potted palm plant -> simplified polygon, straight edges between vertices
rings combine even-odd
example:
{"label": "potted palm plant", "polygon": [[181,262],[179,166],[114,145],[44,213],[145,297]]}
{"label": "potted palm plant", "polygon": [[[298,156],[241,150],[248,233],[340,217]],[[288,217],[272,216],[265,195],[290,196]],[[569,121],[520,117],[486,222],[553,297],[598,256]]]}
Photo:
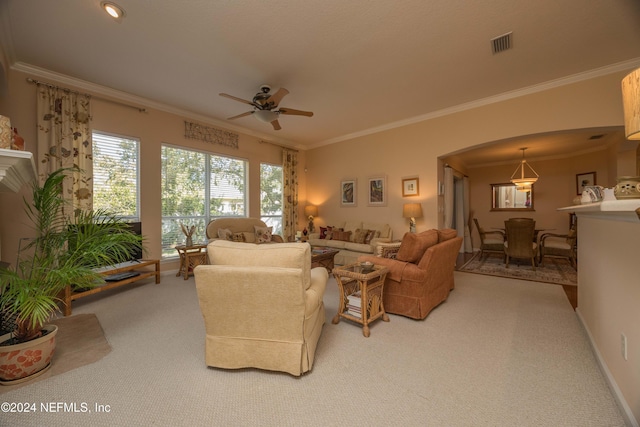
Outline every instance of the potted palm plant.
{"label": "potted palm plant", "polygon": [[90,288],[104,283],[96,269],[102,267],[127,261],[133,248],[142,246],[142,238],[130,231],[125,221],[105,211],[97,211],[65,213],[62,186],[63,181],[72,169],[64,168],[51,173],[42,185],[33,183],[33,202],[25,201],[25,212],[35,231],[35,236],[19,254],[16,269],[0,269],[0,313],[13,321],[13,331],[0,337],[0,384],[13,384],[44,372],[49,366],[55,347],[56,325],[46,325],[59,310],[60,296],[68,285],[81,288]]}

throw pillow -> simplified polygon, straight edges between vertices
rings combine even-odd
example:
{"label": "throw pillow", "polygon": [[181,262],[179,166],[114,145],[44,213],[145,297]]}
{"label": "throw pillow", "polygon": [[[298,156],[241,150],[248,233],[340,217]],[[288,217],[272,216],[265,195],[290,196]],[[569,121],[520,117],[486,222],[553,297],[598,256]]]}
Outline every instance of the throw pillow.
{"label": "throw pillow", "polygon": [[233,241],[233,234],[231,230],[229,229],[218,229],[218,237],[221,239],[232,241]]}
{"label": "throw pillow", "polygon": [[327,227],[320,227],[320,239],[325,239],[328,231]]}
{"label": "throw pillow", "polygon": [[417,234],[411,233],[405,233],[402,240],[400,247],[397,253],[396,259],[402,261],[414,263],[418,262],[422,257],[428,248],[438,243],[438,234],[434,229]]}
{"label": "throw pillow", "polygon": [[244,234],[243,232],[233,233],[233,241],[236,242],[245,242]]}
{"label": "throw pillow", "polygon": [[370,230],[362,229],[356,229],[355,233],[354,234],[354,243],[364,244],[365,242],[366,237]]}
{"label": "throw pillow", "polygon": [[382,249],[382,253],[381,258],[397,259],[397,255],[399,250],[399,247],[385,247]]}
{"label": "throw pillow", "polygon": [[366,244],[370,244],[373,238],[376,238],[380,236],[380,231],[378,230],[368,230],[366,237],[365,235],[364,243]]}
{"label": "throw pillow", "polygon": [[242,232],[244,240],[244,242],[249,243],[256,243],[256,237],[255,232]]}
{"label": "throw pillow", "polygon": [[345,241],[349,242],[351,239],[351,231],[334,230],[333,233],[332,239],[335,240]]}
{"label": "throw pillow", "polygon": [[337,230],[336,227],[332,226],[327,226],[327,229],[325,237],[326,240],[330,240],[335,239],[333,235],[334,231]]}
{"label": "throw pillow", "polygon": [[264,227],[254,226],[255,232],[256,243],[258,244],[271,242],[272,232],[273,227]]}

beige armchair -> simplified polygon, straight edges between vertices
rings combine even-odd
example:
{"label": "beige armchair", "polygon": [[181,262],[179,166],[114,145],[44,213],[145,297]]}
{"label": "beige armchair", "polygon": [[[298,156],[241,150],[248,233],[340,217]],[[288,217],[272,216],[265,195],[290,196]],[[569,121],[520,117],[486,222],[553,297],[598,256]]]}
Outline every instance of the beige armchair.
{"label": "beige armchair", "polygon": [[323,298],[328,278],[327,270],[322,267],[312,269],[310,246],[305,243],[289,243],[256,245],[219,240],[208,244],[208,254],[211,265],[200,265],[194,269],[197,293],[206,328],[205,361],[208,366],[229,369],[252,367],[261,369],[286,372],[298,376],[312,369],[316,347],[325,321]]}
{"label": "beige armchair", "polygon": [[505,227],[507,240],[504,244],[504,249],[506,256],[506,268],[509,267],[510,258],[524,259],[530,259],[534,271],[536,267],[536,259],[538,251],[538,246],[535,240],[535,221],[528,219],[523,219],[515,218],[505,221]]}

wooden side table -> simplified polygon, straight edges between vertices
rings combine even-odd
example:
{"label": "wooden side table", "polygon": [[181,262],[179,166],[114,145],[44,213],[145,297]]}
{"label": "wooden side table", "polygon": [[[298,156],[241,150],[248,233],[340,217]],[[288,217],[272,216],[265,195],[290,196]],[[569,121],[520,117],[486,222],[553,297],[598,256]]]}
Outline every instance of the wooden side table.
{"label": "wooden side table", "polygon": [[[339,287],[340,297],[338,312],[332,320],[332,324],[338,324],[341,317],[363,325],[363,334],[366,338],[370,336],[369,323],[379,318],[388,323],[389,318],[384,309],[383,300],[383,291],[385,279],[388,272],[387,266],[374,265],[372,270],[364,271],[359,263],[342,266],[334,267],[333,273]],[[347,306],[348,297],[358,291],[361,293],[361,318],[348,313]]]}
{"label": "wooden side table", "polygon": [[207,254],[206,249],[207,245],[203,244],[198,244],[191,246],[179,245],[174,248],[179,252],[180,262],[179,270],[176,276],[184,275],[184,280],[187,280],[189,276],[193,275],[193,269],[197,266],[207,264]]}
{"label": "wooden side table", "polygon": [[334,259],[335,255],[339,253],[339,251],[331,248],[321,247],[313,247],[312,250],[311,264],[311,268],[318,267],[325,267],[330,274],[334,267]]}

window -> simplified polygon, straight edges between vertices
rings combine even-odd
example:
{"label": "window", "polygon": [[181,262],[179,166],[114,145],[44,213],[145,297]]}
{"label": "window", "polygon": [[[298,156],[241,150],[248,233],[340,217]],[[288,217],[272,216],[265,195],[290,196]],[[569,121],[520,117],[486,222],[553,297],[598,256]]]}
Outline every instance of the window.
{"label": "window", "polygon": [[243,160],[219,156],[197,151],[167,146],[162,146],[162,258],[178,256],[174,246],[184,243],[185,237],[181,229],[181,223],[187,227],[196,226],[196,231],[193,236],[194,243],[206,242],[206,226],[211,220],[221,217],[246,217],[247,195],[246,189],[247,173],[247,162]]}
{"label": "window", "polygon": [[282,235],[282,221],[283,199],[283,166],[266,164],[261,164],[260,177],[260,195],[261,211],[260,209],[261,218],[267,225],[273,227],[273,234],[278,234]]}
{"label": "window", "polygon": [[95,210],[102,209],[120,216],[126,220],[139,221],[139,140],[128,137],[118,136],[97,132],[92,132],[93,146],[93,205]]}

